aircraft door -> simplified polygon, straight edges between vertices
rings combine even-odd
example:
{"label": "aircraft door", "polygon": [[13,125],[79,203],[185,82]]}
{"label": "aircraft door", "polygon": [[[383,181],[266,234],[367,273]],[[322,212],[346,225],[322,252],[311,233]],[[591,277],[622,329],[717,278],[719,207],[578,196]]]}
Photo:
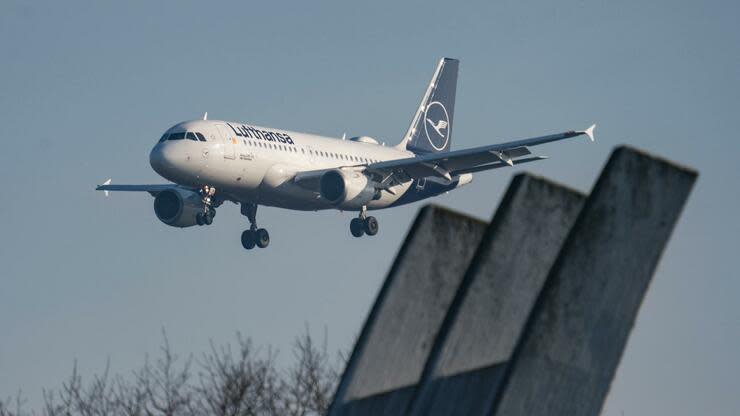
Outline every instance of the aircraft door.
{"label": "aircraft door", "polygon": [[235,147],[238,142],[233,132],[229,130],[227,126],[218,123],[217,128],[221,137],[221,141],[223,145],[224,158],[234,160],[235,158],[236,151]]}

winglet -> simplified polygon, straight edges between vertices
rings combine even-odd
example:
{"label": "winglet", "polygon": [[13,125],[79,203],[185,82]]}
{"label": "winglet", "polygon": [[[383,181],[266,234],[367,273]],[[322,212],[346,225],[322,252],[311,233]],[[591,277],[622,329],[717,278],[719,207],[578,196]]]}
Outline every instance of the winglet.
{"label": "winglet", "polygon": [[[104,182],[103,185],[109,185],[111,183],[112,179],[113,178],[110,178]],[[107,198],[109,195],[109,191],[105,190],[104,189],[104,194]]]}
{"label": "winglet", "polygon": [[588,136],[589,138],[592,142],[595,140],[594,135],[594,130],[596,126],[596,124],[594,124],[585,130],[586,131],[580,132]]}

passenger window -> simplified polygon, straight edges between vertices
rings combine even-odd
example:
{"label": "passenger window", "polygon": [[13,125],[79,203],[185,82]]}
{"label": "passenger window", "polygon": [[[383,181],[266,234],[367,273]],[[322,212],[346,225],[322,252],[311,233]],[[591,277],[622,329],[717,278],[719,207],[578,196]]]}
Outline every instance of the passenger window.
{"label": "passenger window", "polygon": [[206,139],[203,134],[202,134],[198,132],[195,133],[199,141],[206,142]]}
{"label": "passenger window", "polygon": [[185,133],[183,132],[179,133],[174,133],[170,134],[167,140],[181,140],[185,139]]}

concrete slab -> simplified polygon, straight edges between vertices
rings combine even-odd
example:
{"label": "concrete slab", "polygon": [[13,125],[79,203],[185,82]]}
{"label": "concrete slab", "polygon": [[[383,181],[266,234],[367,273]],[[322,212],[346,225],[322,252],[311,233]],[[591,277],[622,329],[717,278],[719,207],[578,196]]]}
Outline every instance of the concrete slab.
{"label": "concrete slab", "polygon": [[642,300],[666,244],[696,179],[696,172],[627,147],[620,147],[615,150],[585,204],[550,273],[504,374],[502,384],[491,411],[495,415],[596,415],[600,412]]}
{"label": "concrete slab", "polygon": [[329,415],[355,415],[402,414],[409,402],[415,386],[419,380],[430,350],[449,306],[485,230],[487,223],[435,206],[426,206],[419,213],[391,269],[362,330],[341,380]]}
{"label": "concrete slab", "polygon": [[535,301],[561,248],[583,205],[585,198],[582,194],[538,177],[522,174],[514,177],[479,246],[446,317],[431,353],[408,415],[484,415],[489,411],[506,365],[511,356]]}

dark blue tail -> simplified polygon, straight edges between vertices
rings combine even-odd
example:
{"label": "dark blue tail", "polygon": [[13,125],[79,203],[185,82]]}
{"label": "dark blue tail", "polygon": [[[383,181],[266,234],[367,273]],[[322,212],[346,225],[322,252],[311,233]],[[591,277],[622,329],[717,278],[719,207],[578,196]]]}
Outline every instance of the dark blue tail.
{"label": "dark blue tail", "polygon": [[450,150],[458,69],[459,61],[455,59],[443,58],[439,63],[429,86],[406,134],[398,147],[406,149],[418,154],[431,153]]}

